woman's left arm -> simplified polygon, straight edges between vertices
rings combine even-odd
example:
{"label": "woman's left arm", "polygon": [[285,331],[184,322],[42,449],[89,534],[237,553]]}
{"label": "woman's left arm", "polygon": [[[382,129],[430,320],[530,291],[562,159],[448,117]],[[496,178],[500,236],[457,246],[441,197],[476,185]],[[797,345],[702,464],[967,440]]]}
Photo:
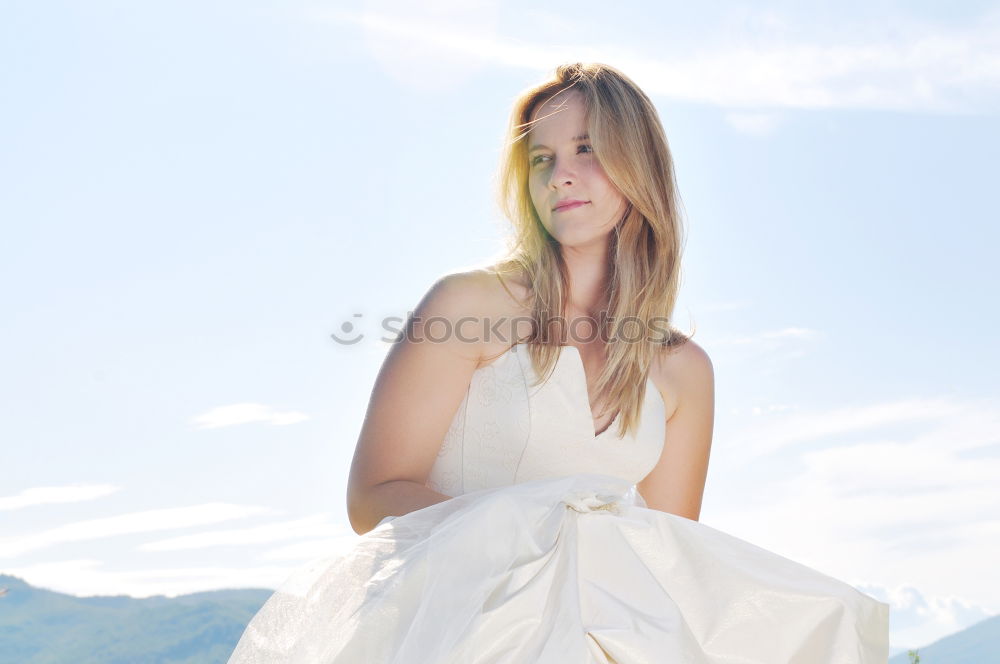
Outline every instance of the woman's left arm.
{"label": "woman's left arm", "polygon": [[664,446],[656,466],[636,487],[648,507],[675,514],[695,521],[699,519],[706,480],[714,425],[714,369],[708,354],[690,339],[668,356],[666,370],[677,390],[677,406],[667,421]]}

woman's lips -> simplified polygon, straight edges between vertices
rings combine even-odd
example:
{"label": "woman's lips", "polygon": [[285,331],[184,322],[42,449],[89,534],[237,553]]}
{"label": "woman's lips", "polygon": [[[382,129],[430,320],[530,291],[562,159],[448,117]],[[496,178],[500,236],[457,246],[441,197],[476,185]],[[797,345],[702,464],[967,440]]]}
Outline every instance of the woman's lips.
{"label": "woman's lips", "polygon": [[554,212],[560,212],[572,209],[586,204],[589,202],[575,202],[555,208]]}

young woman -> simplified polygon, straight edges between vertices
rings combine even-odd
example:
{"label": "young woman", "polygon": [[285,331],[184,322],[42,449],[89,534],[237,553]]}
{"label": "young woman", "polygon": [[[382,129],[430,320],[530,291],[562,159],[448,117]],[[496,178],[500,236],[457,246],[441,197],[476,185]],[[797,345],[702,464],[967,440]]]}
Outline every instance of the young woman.
{"label": "young woman", "polygon": [[350,521],[361,537],[348,552],[315,562],[289,579],[250,622],[230,663],[596,663],[698,662],[883,664],[888,658],[888,607],[846,584],[698,522],[715,419],[713,364],[703,348],[669,324],[678,287],[682,239],[672,158],[653,104],[627,76],[607,65],[558,66],[553,79],[526,91],[515,102],[498,183],[501,203],[515,230],[507,258],[493,266],[443,277],[426,294],[389,352],[377,379],[352,465],[347,496]]}

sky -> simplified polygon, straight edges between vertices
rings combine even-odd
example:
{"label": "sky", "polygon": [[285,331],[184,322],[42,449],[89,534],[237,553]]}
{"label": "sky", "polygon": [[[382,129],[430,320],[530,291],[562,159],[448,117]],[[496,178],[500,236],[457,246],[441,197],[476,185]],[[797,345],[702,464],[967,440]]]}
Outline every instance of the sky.
{"label": "sky", "polygon": [[[563,61],[602,61],[625,72],[652,98],[668,136],[683,204],[686,240],[675,323],[708,352],[716,371],[716,426],[701,522],[843,580],[891,605],[891,646],[918,647],[1000,612],[1000,410],[996,247],[1000,238],[995,162],[1000,150],[1000,2],[649,2],[393,1],[5,2],[0,4],[0,424],[0,571],[55,590],[77,594],[169,595],[219,588],[276,587],[296,568],[354,542],[344,506],[347,474],[374,380],[388,346],[380,321],[405,317],[439,276],[488,264],[502,253],[509,227],[493,200],[493,179],[508,111],[517,94],[547,77]],[[337,344],[330,336],[347,328],[363,335],[356,345]]]}

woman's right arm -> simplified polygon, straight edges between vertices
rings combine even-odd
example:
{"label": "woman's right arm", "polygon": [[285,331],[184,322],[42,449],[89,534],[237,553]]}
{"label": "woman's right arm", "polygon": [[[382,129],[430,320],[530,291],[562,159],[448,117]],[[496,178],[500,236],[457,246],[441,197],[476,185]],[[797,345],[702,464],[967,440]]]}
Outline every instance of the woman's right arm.
{"label": "woman's right arm", "polygon": [[[405,337],[393,343],[377,376],[352,462],[347,489],[347,511],[353,529],[360,535],[369,532],[386,516],[399,516],[451,498],[425,486],[441,445],[482,357],[481,318],[487,297],[485,279],[478,273],[456,273],[440,278],[422,298],[407,326]],[[456,334],[456,324],[463,319],[476,319],[461,325],[461,334]]]}

